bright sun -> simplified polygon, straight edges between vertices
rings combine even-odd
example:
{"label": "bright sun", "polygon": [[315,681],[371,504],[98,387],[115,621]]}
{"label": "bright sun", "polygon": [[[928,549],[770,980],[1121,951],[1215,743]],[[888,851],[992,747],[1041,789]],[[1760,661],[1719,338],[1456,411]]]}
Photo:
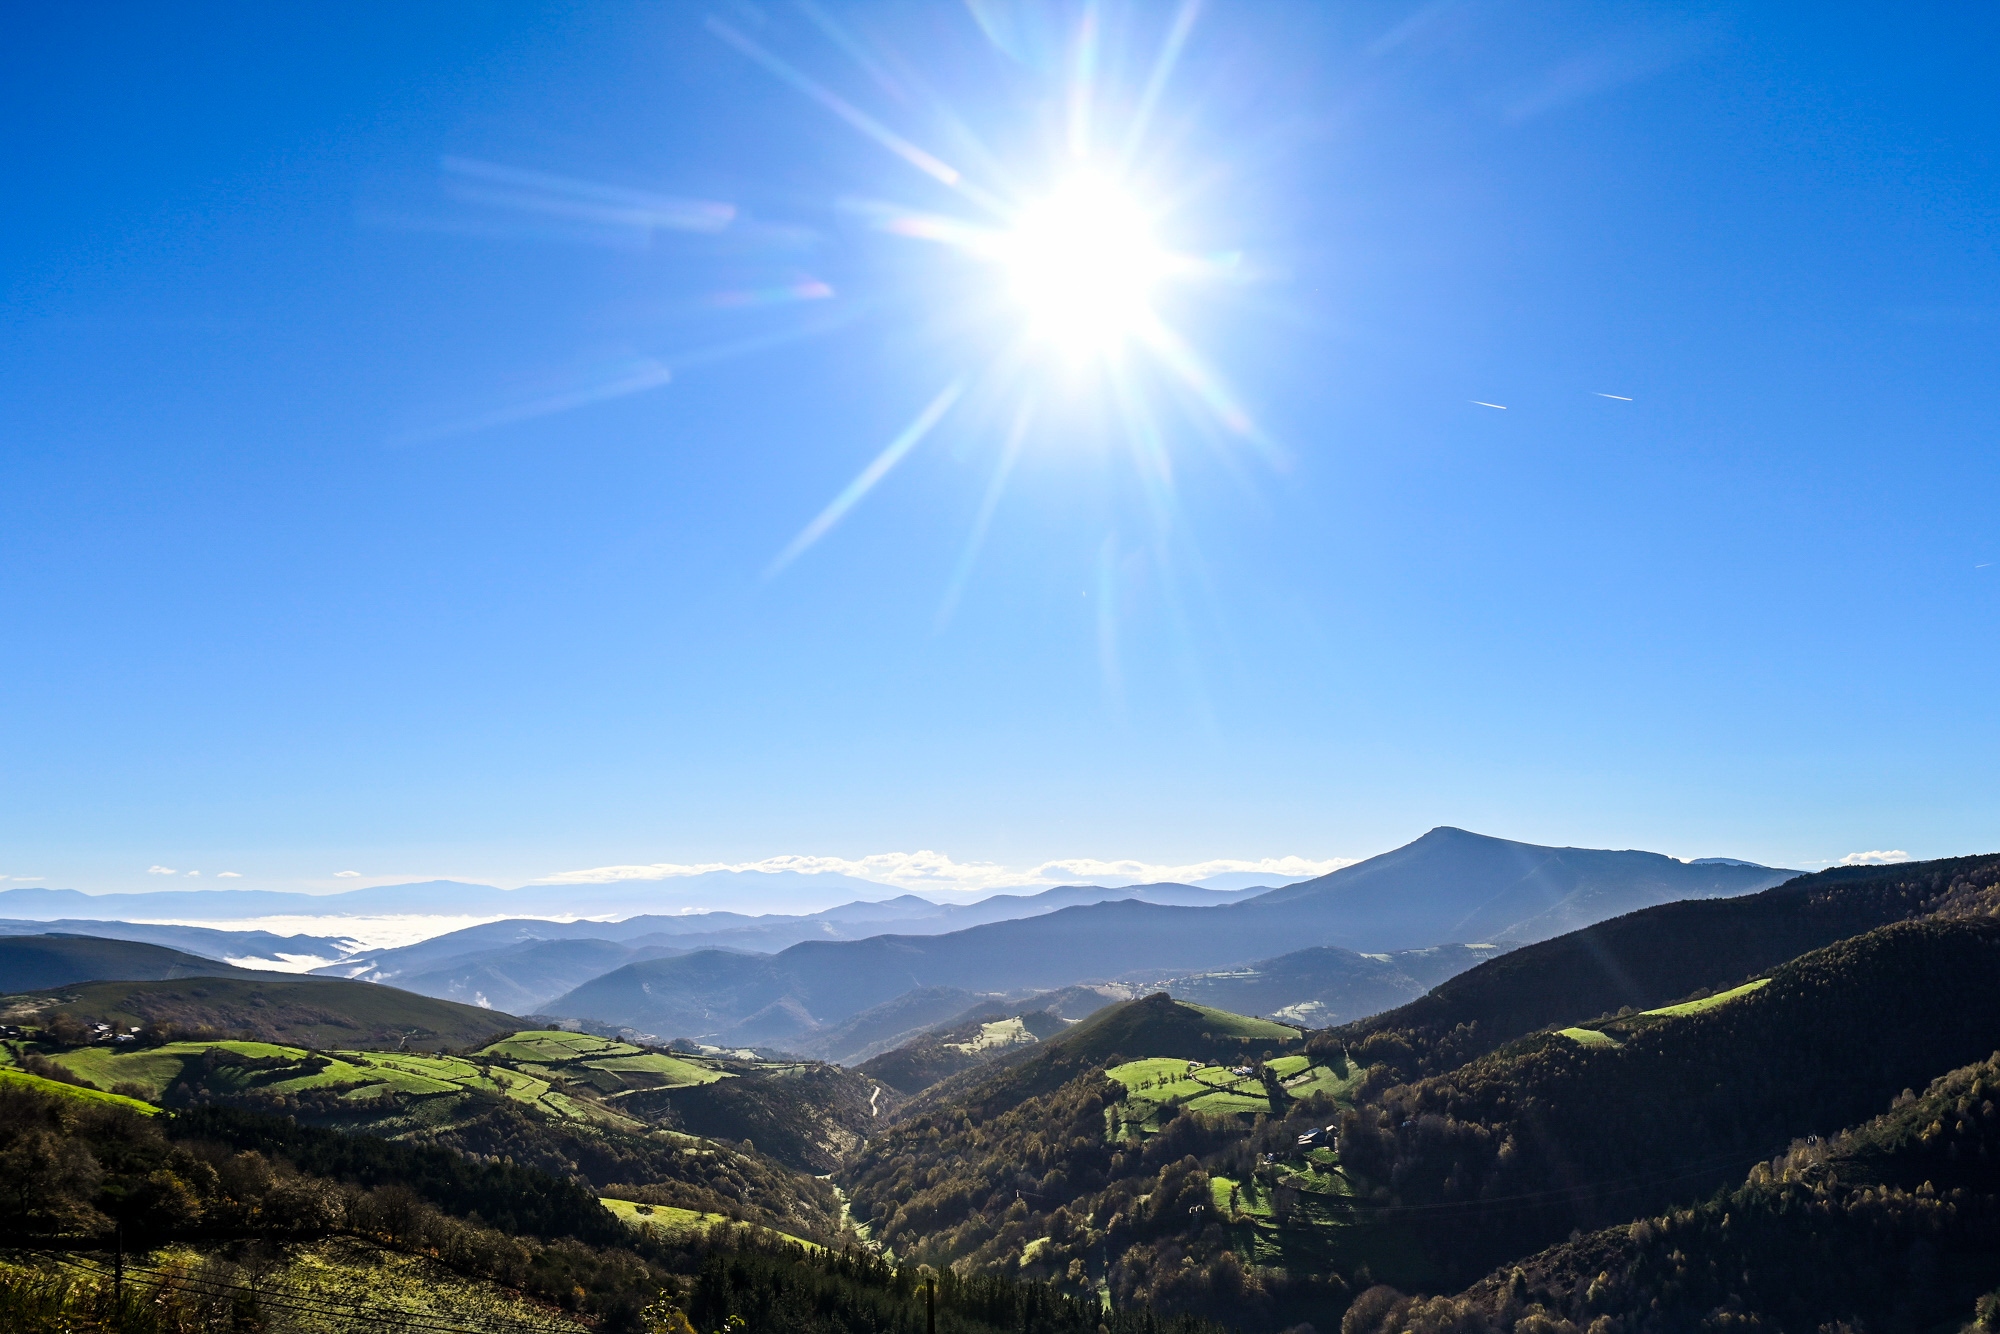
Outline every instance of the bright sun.
{"label": "bright sun", "polygon": [[1148,215],[1127,195],[1100,179],[1076,178],[1022,211],[1001,245],[1013,299],[1024,309],[1032,333],[1075,359],[1107,353],[1152,323],[1151,294],[1169,268],[1169,257],[1153,239]]}

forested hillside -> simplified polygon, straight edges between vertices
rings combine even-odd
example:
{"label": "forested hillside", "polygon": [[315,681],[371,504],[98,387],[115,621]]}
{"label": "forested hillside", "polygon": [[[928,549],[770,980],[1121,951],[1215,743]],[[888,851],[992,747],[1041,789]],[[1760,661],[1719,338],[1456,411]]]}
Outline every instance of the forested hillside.
{"label": "forested hillside", "polygon": [[[1150,1332],[1166,1319],[1302,1334],[1605,1334],[1812,1329],[1928,1334],[1971,1319],[2000,1282],[1994,1105],[2000,1077],[2000,856],[1806,876],[1755,896],[1659,906],[1491,959],[1378,1019],[1316,1032],[1159,993],[1103,1006],[1108,987],[1042,995],[1082,1019],[987,998],[859,1068],[515,1026],[504,1016],[359,983],[260,977],[82,984],[11,1002],[26,1030],[0,1061],[0,1141],[25,1268],[0,1268],[0,1311],[39,1309],[45,1326],[139,1330],[89,1271],[120,1227],[154,1302],[232,1321],[252,1293],[275,1331],[282,1312],[377,1291],[408,1318],[509,1330],[747,1331],[919,1329],[919,1265],[941,1272],[939,1325],[951,1331]],[[885,1007],[837,1038],[858,1043],[965,999],[946,988]],[[246,1260],[251,1240],[284,1256]]]}
{"label": "forested hillside", "polygon": [[1365,1063],[1385,1062],[1405,1078],[1450,1069],[1535,1029],[1618,1011],[1659,1006],[1699,990],[1726,988],[1813,949],[1892,922],[1932,915],[1974,914],[1992,910],[2000,890],[2000,855],[1878,868],[1841,868],[1801,878],[1748,897],[1675,903],[1647,909],[1501,955],[1446,981],[1420,1000],[1314,1037],[1320,1048],[1344,1050]]}
{"label": "forested hillside", "polygon": [[[0,1159],[10,1167],[0,1238],[13,1248],[0,1263],[0,1328],[161,1333],[171,1329],[479,1328],[488,1330],[735,1331],[751,1334],[915,1334],[926,1326],[925,1295],[917,1274],[856,1250],[809,1250],[764,1232],[627,1226],[570,1183],[528,1169],[370,1139],[300,1131],[283,1121],[242,1114],[188,1113],[149,1119],[116,1107],[0,1085]],[[944,1273],[935,1287],[936,1325],[951,1333],[1149,1334],[1161,1324],[1147,1311],[1109,1312],[1049,1286]],[[123,1246],[114,1263],[109,1248],[114,1225]]]}
{"label": "forested hillside", "polygon": [[1344,1333],[1535,1330],[1563,1334],[1594,1328],[1649,1329],[1898,1330],[2000,1328],[2000,1151],[2000,1052],[1935,1080],[1922,1095],[1899,1094],[1894,1109],[1848,1132],[1792,1145],[1752,1168],[1740,1186],[1690,1205],[1582,1236],[1495,1272],[1457,1297],[1413,1298],[1383,1286],[1362,1294],[1343,1326]]}

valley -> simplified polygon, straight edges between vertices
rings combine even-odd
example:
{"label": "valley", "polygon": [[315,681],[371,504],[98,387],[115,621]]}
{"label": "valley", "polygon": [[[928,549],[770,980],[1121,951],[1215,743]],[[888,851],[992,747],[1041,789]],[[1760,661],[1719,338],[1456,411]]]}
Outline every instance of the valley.
{"label": "valley", "polygon": [[[1544,1330],[1625,1305],[1637,1334],[1656,1300],[1692,1329],[1719,1300],[1758,1301],[1787,1320],[1972,1321],[2000,1280],[2000,1182],[1991,1168],[2000,1023],[2000,856],[1799,877],[1747,896],[1665,902],[1542,941],[1363,953],[1332,944],[1158,980],[1098,978],[999,995],[930,982],[820,1028],[839,1060],[711,1040],[742,1029],[660,1035],[601,1020],[528,1020],[370,981],[240,974],[75,981],[5,999],[0,1146],[32,1179],[0,1264],[0,1302],[23,1301],[47,1273],[77,1309],[105,1301],[94,1231],[115,1218],[145,1255],[132,1272],[191,1303],[256,1300],[273,1328],[358,1301],[353,1273],[382,1268],[381,1311],[475,1311],[494,1328],[722,1328],[714,1312],[771,1321],[784,1303],[836,1301],[847,1329],[906,1328],[918,1274],[952,1275],[955,1328],[977,1329],[999,1309],[1051,1331],[1126,1320],[1248,1331]],[[1872,1213],[1937,1263],[1918,1287],[1888,1274],[1830,1286],[1817,1305],[1761,1276],[1786,1256],[1789,1200]],[[159,1163],[107,1196],[130,1155],[66,1176],[37,1144],[90,1144],[116,1124]],[[1670,1279],[1688,1246],[1733,1257],[1741,1278]],[[455,1247],[467,1257],[421,1303],[401,1273]],[[106,967],[182,968],[171,948],[119,941]],[[1380,1007],[1329,1025],[1295,1017],[1366,1000]],[[762,1306],[710,1279],[728,1273],[765,1286]],[[1231,994],[1283,1001],[1261,1014],[1212,1003]],[[66,942],[58,955],[89,972],[89,949]],[[289,1237],[282,1261],[244,1249]]]}

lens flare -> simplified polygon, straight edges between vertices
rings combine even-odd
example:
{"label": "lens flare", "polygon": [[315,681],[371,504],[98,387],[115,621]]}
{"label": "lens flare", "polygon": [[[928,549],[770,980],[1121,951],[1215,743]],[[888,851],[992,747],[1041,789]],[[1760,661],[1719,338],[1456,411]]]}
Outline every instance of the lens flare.
{"label": "lens flare", "polygon": [[[880,232],[939,247],[967,262],[940,269],[919,265],[939,328],[978,329],[975,358],[784,548],[767,573],[776,574],[828,534],[883,479],[953,416],[952,434],[1005,437],[986,494],[939,611],[939,626],[951,619],[1010,477],[1037,439],[1071,444],[1087,435],[1128,448],[1159,534],[1177,530],[1171,407],[1210,445],[1247,444],[1279,468],[1285,459],[1179,323],[1200,316],[1201,292],[1248,281],[1233,252],[1177,249],[1168,244],[1202,228],[1187,212],[1213,177],[1176,160],[1186,124],[1154,130],[1199,13],[1199,0],[1182,0],[1173,11],[1137,6],[1106,15],[1103,0],[1084,0],[1065,39],[1050,25],[1017,25],[1000,6],[970,5],[984,35],[1024,68],[1049,71],[1059,83],[1045,103],[1053,112],[1040,148],[1017,134],[1003,153],[974,132],[908,61],[856,34],[808,0],[801,9],[896,107],[883,115],[930,125],[947,143],[928,147],[738,30],[711,18],[710,31],[921,175],[928,206],[910,206],[871,191],[845,196],[840,209]],[[1115,679],[1115,623],[1120,613],[1107,585],[1099,591],[1106,681]],[[1150,62],[1134,46],[1155,16],[1168,18]]]}
{"label": "lens flare", "polygon": [[1074,360],[1111,352],[1151,322],[1151,299],[1154,288],[1170,269],[1169,257],[1153,240],[1151,220],[1132,198],[1105,180],[1080,176],[1024,209],[1000,246],[1012,297],[1025,314],[1030,334]]}

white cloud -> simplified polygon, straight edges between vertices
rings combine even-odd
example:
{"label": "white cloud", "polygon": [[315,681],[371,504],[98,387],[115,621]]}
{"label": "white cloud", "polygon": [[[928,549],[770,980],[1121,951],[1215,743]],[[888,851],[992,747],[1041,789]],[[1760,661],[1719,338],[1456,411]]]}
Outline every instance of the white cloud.
{"label": "white cloud", "polygon": [[1310,859],[1294,856],[1257,859],[1219,859],[1184,865],[1150,863],[1134,860],[1065,859],[1049,861],[1024,870],[989,862],[958,863],[948,854],[930,850],[871,854],[857,859],[789,854],[753,862],[688,864],[662,863],[603,866],[563,872],[533,882],[539,884],[604,884],[628,881],[658,881],[718,872],[789,872],[808,874],[836,873],[912,890],[975,892],[1014,888],[1036,888],[1068,883],[1114,881],[1127,883],[1195,880],[1229,872],[1251,872],[1279,877],[1319,875],[1353,863],[1354,859]]}
{"label": "white cloud", "polygon": [[191,877],[198,877],[202,874],[197,870],[189,870],[186,874]]}
{"label": "white cloud", "polygon": [[171,876],[177,874],[176,870],[158,864],[148,867],[148,874],[163,875]]}
{"label": "white cloud", "polygon": [[1845,855],[1835,864],[1846,866],[1881,865],[1906,861],[1910,859],[1907,852],[1900,850],[1877,850],[1862,852],[1853,852]]}
{"label": "white cloud", "polygon": [[225,871],[218,874],[218,878],[242,878],[240,874],[232,871]]}
{"label": "white cloud", "polygon": [[335,873],[335,878],[359,878],[361,874],[357,871],[351,870],[345,870]]}

